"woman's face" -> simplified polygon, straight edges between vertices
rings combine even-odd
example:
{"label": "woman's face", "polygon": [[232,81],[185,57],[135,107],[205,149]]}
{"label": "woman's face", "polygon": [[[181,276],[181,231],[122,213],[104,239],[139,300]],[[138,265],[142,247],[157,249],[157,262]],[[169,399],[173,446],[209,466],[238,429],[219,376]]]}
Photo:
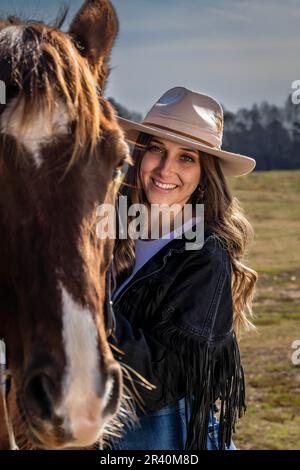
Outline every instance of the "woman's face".
{"label": "woman's face", "polygon": [[199,184],[201,174],[200,157],[198,151],[163,138],[153,137],[143,158],[141,163],[140,176],[145,193],[149,204],[160,204],[164,203],[169,205],[178,204],[182,206],[186,203]]}

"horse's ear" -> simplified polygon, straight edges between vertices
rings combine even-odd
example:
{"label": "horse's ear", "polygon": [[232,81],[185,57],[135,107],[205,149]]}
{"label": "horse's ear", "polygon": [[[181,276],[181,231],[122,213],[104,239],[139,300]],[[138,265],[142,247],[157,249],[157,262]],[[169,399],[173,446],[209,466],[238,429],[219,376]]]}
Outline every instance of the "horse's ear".
{"label": "horse's ear", "polygon": [[71,24],[69,32],[79,47],[81,54],[87,58],[93,69],[100,67],[108,58],[119,29],[118,19],[114,8],[108,0],[86,0],[81,8],[76,15]]}

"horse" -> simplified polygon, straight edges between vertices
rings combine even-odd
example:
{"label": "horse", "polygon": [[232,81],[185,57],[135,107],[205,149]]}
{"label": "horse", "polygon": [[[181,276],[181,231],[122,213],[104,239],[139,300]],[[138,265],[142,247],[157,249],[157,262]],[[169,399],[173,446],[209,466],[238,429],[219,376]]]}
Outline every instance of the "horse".
{"label": "horse", "polygon": [[[86,0],[76,14],[68,31],[61,31],[65,13],[53,24],[33,20],[10,17],[0,20],[0,80],[6,85],[6,103],[0,105],[0,338],[4,339],[7,349],[8,364],[12,377],[10,413],[19,447],[41,449],[86,448],[103,439],[117,422],[122,409],[124,391],[121,366],[115,358],[108,341],[105,312],[106,275],[112,260],[114,240],[96,237],[97,209],[102,204],[114,204],[120,184],[113,174],[130,161],[129,148],[118,124],[115,110],[103,95],[109,72],[109,58],[119,27],[116,12],[108,0]],[[0,435],[4,435],[4,424],[0,421]]]}

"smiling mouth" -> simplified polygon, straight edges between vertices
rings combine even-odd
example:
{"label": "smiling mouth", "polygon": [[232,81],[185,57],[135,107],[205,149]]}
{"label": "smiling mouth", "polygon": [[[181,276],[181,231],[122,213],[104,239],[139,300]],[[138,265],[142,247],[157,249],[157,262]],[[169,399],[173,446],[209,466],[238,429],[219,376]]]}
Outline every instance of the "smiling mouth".
{"label": "smiling mouth", "polygon": [[153,182],[154,186],[158,188],[166,191],[170,191],[175,189],[179,186],[178,185],[172,184],[161,183],[153,178],[151,178],[152,182]]}

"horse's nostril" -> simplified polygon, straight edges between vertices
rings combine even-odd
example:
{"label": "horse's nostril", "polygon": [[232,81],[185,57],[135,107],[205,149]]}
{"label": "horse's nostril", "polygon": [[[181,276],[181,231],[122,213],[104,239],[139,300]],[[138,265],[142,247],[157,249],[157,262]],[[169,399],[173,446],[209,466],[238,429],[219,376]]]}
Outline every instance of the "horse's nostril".
{"label": "horse's nostril", "polygon": [[27,382],[25,389],[25,405],[27,410],[30,410],[30,414],[33,414],[38,417],[42,419],[51,419],[53,407],[53,391],[54,385],[51,378],[45,374],[37,374],[31,377]]}
{"label": "horse's nostril", "polygon": [[120,400],[122,382],[121,367],[117,364],[113,364],[108,370],[107,376],[106,387],[103,399],[104,403],[105,403],[103,411],[103,417],[112,416],[117,412]]}

